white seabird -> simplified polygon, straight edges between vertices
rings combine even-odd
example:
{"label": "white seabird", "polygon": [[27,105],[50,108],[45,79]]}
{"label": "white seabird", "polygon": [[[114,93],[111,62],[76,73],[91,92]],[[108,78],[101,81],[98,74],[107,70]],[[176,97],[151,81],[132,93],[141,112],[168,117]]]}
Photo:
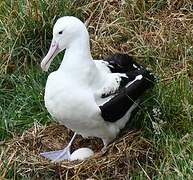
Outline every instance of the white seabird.
{"label": "white seabird", "polygon": [[79,20],[78,18],[70,16],[66,16],[58,19],[53,28],[53,38],[48,52],[41,63],[41,68],[45,71],[47,71],[52,61],[57,54],[65,49],[64,57],[60,66],[57,70],[51,73],[48,77],[46,85],[44,98],[46,107],[53,118],[75,132],[75,133],[68,146],[62,150],[41,153],[41,155],[54,161],[60,161],[66,159],[70,160],[70,147],[73,140],[77,133],[85,137],[98,137],[102,139],[105,148],[119,133],[122,128],[124,128],[130,117],[132,111],[134,110],[138,103],[137,102],[143,93],[153,85],[154,77],[150,72],[134,61],[133,61],[131,57],[125,54],[115,54],[103,60],[93,60],[90,50],[89,35],[84,23]]}

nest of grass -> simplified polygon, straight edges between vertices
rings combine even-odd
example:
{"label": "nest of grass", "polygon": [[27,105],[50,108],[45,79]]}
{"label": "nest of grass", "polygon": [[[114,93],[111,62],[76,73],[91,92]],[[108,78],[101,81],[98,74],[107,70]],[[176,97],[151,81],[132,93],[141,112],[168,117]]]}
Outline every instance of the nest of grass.
{"label": "nest of grass", "polygon": [[10,171],[14,172],[16,176],[23,176],[37,179],[41,179],[40,177],[52,179],[85,179],[89,178],[96,179],[125,179],[125,177],[129,177],[129,172],[132,172],[140,168],[145,171],[142,166],[150,163],[154,157],[153,148],[150,142],[140,136],[141,132],[132,131],[123,133],[121,137],[117,138],[113,143],[108,146],[107,150],[104,154],[100,151],[103,145],[101,140],[97,138],[88,139],[84,139],[80,136],[77,136],[73,144],[72,151],[81,147],[89,147],[95,152],[94,156],[84,161],[65,161],[58,163],[53,163],[46,159],[40,156],[40,152],[61,149],[67,144],[72,136],[73,132],[72,132],[61,125],[56,124],[52,124],[46,127],[35,125],[30,129],[24,132],[21,137],[16,137],[9,141],[1,144],[1,159],[0,168],[2,173],[2,177],[6,177]]}

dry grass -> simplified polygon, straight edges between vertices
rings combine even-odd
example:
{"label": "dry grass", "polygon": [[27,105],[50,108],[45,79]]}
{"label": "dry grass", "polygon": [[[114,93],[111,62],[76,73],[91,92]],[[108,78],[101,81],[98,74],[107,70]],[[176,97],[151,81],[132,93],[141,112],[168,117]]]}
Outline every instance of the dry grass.
{"label": "dry grass", "polygon": [[[192,153],[193,144],[191,140],[193,127],[192,121],[193,111],[192,87],[193,83],[193,17],[192,0],[154,0],[150,1],[136,0],[107,0],[77,1],[65,7],[68,13],[64,13],[60,5],[60,10],[55,10],[58,0],[52,3],[42,0],[48,10],[46,15],[42,13],[37,1],[35,6],[29,2],[24,16],[18,15],[13,9],[9,22],[6,15],[2,20],[4,32],[0,44],[4,52],[0,54],[2,60],[0,72],[4,74],[13,73],[16,69],[28,68],[30,63],[34,66],[40,62],[41,57],[46,51],[48,43],[51,39],[51,31],[56,12],[60,15],[69,14],[76,15],[76,12],[80,12],[79,16],[86,22],[91,37],[92,51],[93,56],[98,59],[115,52],[124,52],[133,56],[160,77],[154,91],[155,96],[150,98],[150,102],[145,102],[145,108],[140,110],[138,119],[144,118],[144,129],[140,132],[125,132],[125,134],[110,145],[106,154],[99,153],[102,144],[99,139],[83,140],[80,136],[76,140],[73,149],[85,146],[90,147],[95,151],[95,156],[85,161],[51,163],[38,155],[41,151],[48,150],[60,149],[68,142],[72,132],[59,125],[54,124],[47,127],[35,124],[31,129],[27,130],[20,136],[16,136],[12,139],[0,142],[0,179],[84,179],[88,178],[99,179],[130,179],[134,178],[149,179],[157,178],[164,179],[174,179],[178,178],[191,179],[193,174],[192,169],[193,158]],[[37,110],[36,103],[31,104],[31,98],[21,103],[21,107],[13,108],[14,122],[22,116],[22,122],[25,126],[26,117],[21,112],[25,111],[29,116],[29,107],[24,108],[23,103],[35,107],[32,112],[38,114],[41,109]],[[44,80],[39,72],[35,78],[34,88],[37,94],[38,89],[36,84],[42,84]],[[158,136],[152,127],[153,122],[161,126]],[[10,86],[8,81],[6,85],[5,92],[10,89],[17,89],[19,85]],[[162,113],[156,115],[152,113],[152,105]],[[9,130],[9,118],[4,118],[5,123]],[[35,122],[39,120],[39,116],[32,116]],[[47,119],[47,114],[41,114],[42,119]],[[18,94],[13,91],[11,98]],[[29,97],[36,94],[30,91]],[[23,82],[23,73],[21,78],[18,82]],[[22,98],[29,89],[25,89]],[[40,101],[42,94],[35,101]],[[17,126],[11,125],[12,131]],[[4,112],[8,106],[3,106]],[[26,23],[19,24],[21,20]],[[180,142],[185,137],[185,142]],[[30,81],[29,86],[34,83]],[[41,101],[39,107],[43,106]],[[15,111],[19,113],[14,116]],[[6,105],[10,103],[5,101]]]}
{"label": "dry grass", "polygon": [[[171,72],[171,68],[176,68],[178,65],[178,72],[182,71],[181,66],[183,66],[187,70],[192,61],[192,46],[188,46],[193,43],[193,13],[191,9],[192,2],[182,0],[173,2],[167,1],[168,5],[164,0],[161,8],[156,10],[156,1],[152,1],[152,3],[145,3],[142,1],[130,2],[111,0],[113,1],[95,1],[81,8],[86,12],[88,28],[91,34],[92,50],[95,57],[100,58],[104,57],[106,55],[117,52],[124,52],[141,59],[143,62],[145,57],[158,67],[154,71],[158,72],[158,73],[167,77],[177,72]],[[167,71],[166,66],[170,67]]]}
{"label": "dry grass", "polygon": [[[36,179],[43,176],[45,179],[45,175],[54,172],[52,179],[87,179],[85,178],[102,179],[108,177],[108,179],[122,179],[129,178],[131,173],[135,172],[139,165],[142,166],[147,163],[151,164],[155,156],[151,143],[141,137],[140,136],[140,132],[127,132],[120,138],[110,145],[105,153],[101,153],[102,143],[100,139],[88,139],[86,140],[78,136],[75,141],[72,149],[76,149],[80,147],[89,147],[95,151],[95,155],[89,159],[84,161],[72,161],[74,162],[65,161],[61,163],[52,163],[44,158],[40,157],[39,153],[48,150],[62,149],[64,145],[68,143],[71,132],[63,126],[54,124],[46,127],[36,125],[27,131],[24,132],[22,136],[13,139],[1,145],[1,161],[0,165],[2,179],[11,171],[15,172],[15,176],[20,179],[22,175]],[[153,169],[152,172],[148,172],[148,174],[153,174]]]}

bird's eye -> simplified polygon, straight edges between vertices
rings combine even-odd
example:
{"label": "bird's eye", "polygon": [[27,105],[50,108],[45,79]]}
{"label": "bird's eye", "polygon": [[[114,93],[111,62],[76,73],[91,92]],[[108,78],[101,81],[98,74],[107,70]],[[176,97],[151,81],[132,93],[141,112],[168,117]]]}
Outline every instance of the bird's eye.
{"label": "bird's eye", "polygon": [[59,31],[59,34],[62,34],[63,32],[64,31]]}

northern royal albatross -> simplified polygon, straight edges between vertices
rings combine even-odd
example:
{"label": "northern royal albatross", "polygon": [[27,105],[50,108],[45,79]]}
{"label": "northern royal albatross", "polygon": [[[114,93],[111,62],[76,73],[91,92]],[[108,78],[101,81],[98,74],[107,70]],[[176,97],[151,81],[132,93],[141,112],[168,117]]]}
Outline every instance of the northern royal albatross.
{"label": "northern royal albatross", "polygon": [[97,137],[101,138],[104,144],[104,148],[118,135],[120,131],[126,124],[130,117],[130,115],[137,105],[139,97],[148,89],[153,85],[154,77],[149,71],[134,61],[127,54],[115,54],[103,60],[93,60],[90,50],[89,35],[84,23],[79,20],[78,18],[70,16],[66,16],[58,19],[53,28],[53,38],[48,52],[41,63],[41,68],[46,72],[49,68],[50,64],[56,55],[65,49],[65,53],[61,64],[57,71],[52,72],[48,77],[45,90],[45,106],[53,118],[75,132],[73,137],[67,147],[62,150],[41,153],[41,155],[53,161],[59,161],[65,159],[69,159],[70,153],[70,146],[77,133],[85,137]]}

